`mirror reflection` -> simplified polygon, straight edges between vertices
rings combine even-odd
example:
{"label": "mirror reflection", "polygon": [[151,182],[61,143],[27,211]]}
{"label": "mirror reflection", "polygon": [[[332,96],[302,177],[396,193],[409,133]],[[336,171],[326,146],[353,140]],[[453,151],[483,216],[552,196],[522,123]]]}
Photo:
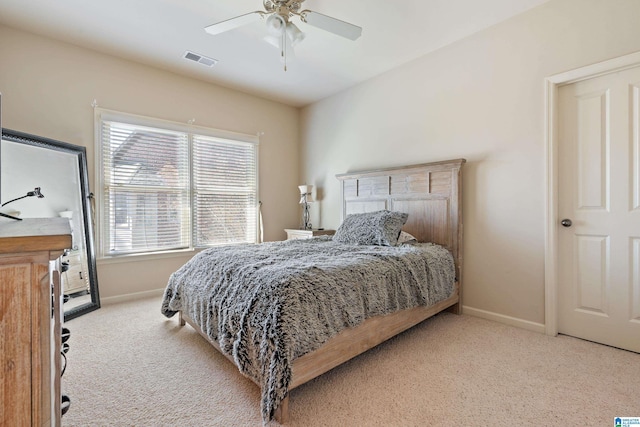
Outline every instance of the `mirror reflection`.
{"label": "mirror reflection", "polygon": [[[73,247],[66,251],[62,261],[69,266],[63,273],[63,294],[69,297],[64,305],[65,321],[100,307],[95,264],[90,196],[88,186],[85,148],[41,137],[3,129],[2,134],[0,163],[0,176],[2,203],[0,213],[19,218],[65,217],[69,219],[73,237]],[[2,215],[0,222],[15,220]]]}

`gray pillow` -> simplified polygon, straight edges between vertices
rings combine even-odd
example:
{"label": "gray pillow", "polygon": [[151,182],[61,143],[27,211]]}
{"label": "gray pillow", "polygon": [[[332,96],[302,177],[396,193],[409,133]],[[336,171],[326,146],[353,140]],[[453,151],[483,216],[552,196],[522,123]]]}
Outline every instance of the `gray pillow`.
{"label": "gray pillow", "polygon": [[386,210],[380,211],[348,215],[335,233],[333,240],[342,243],[350,244],[369,245],[396,246],[398,241],[402,226],[406,223],[408,217],[408,213],[394,212]]}

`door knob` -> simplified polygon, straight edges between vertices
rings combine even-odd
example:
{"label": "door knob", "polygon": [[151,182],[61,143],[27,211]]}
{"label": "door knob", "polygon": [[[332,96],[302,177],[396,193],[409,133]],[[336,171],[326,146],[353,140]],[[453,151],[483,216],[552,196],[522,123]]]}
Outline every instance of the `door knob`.
{"label": "door knob", "polygon": [[572,226],[572,221],[569,219],[564,219],[561,221],[561,225],[567,228]]}

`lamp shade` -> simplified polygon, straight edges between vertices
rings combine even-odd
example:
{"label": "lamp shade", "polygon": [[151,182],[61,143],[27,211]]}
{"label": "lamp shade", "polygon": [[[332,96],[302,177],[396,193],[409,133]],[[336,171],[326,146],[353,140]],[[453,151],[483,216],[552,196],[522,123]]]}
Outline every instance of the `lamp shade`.
{"label": "lamp shade", "polygon": [[314,185],[301,185],[297,187],[300,189],[300,194],[309,194],[312,192],[313,186]]}
{"label": "lamp shade", "polygon": [[266,36],[262,38],[265,41],[278,49],[282,49],[282,46],[281,37],[270,36]]}
{"label": "lamp shade", "polygon": [[298,44],[305,39],[305,33],[302,32],[296,25],[289,21],[286,25],[286,33],[289,38],[291,42],[292,48]]}
{"label": "lamp shade", "polygon": [[301,198],[300,200],[300,204],[305,203],[314,202],[312,194],[313,185],[301,185],[298,187],[300,191]]}
{"label": "lamp shade", "polygon": [[271,34],[278,35],[282,34],[286,28],[286,23],[285,19],[281,16],[277,14],[273,14],[268,17],[266,23],[268,30]]}

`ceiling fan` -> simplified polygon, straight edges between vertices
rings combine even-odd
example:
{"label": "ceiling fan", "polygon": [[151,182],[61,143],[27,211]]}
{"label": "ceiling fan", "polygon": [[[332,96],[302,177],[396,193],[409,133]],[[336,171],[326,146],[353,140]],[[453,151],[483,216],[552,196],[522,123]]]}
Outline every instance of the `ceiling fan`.
{"label": "ceiling fan", "polygon": [[294,17],[298,17],[302,22],[351,40],[357,40],[361,35],[363,28],[326,15],[308,10],[300,10],[304,0],[263,0],[264,11],[256,11],[245,14],[207,26],[205,30],[208,34],[216,35],[256,21],[260,19],[265,20],[270,36],[265,37],[266,41],[280,49],[285,71],[286,71],[287,48],[291,51],[293,47],[299,43],[305,38],[305,34],[290,20]]}

